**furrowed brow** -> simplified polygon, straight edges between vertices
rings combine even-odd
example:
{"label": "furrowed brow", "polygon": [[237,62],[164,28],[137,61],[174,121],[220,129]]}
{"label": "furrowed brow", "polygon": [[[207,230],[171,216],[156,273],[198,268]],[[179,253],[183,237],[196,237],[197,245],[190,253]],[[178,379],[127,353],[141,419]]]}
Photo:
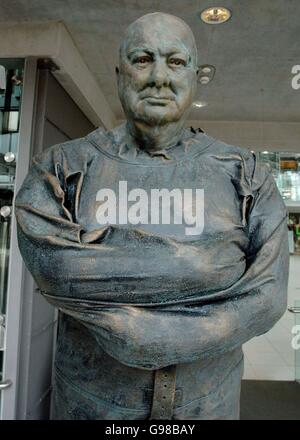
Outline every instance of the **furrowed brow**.
{"label": "furrowed brow", "polygon": [[138,47],[133,49],[128,52],[127,57],[130,59],[135,55],[139,53],[145,53],[153,57],[154,56],[154,52],[150,49],[146,47]]}

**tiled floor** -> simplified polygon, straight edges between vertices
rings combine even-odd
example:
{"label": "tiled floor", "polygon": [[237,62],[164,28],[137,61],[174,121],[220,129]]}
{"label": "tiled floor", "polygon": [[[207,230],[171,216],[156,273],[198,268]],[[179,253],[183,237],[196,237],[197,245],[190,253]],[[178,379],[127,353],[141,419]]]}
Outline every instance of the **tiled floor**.
{"label": "tiled floor", "polygon": [[289,381],[265,381],[245,380],[242,382],[241,397],[241,420],[294,420],[300,421],[300,384]]}
{"label": "tiled floor", "polygon": [[[244,345],[245,363],[244,379],[265,380],[295,380],[295,350],[291,347],[292,333],[292,328],[295,324],[295,315],[287,311],[274,327],[267,333],[261,336],[254,338]],[[300,256],[292,256],[290,259],[290,268],[288,298],[288,305],[293,306],[297,300],[300,302]]]}

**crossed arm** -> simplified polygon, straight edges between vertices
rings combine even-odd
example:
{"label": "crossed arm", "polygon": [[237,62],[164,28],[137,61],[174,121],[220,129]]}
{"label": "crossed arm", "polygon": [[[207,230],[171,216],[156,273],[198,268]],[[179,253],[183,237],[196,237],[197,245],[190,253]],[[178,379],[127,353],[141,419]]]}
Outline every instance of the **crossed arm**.
{"label": "crossed arm", "polygon": [[[171,364],[187,362],[203,358],[218,356],[243,344],[248,340],[269,330],[285,311],[288,271],[288,247],[286,217],[286,212],[273,180],[270,176],[257,169],[253,174],[254,195],[248,219],[249,248],[246,256],[247,268],[243,276],[226,290],[218,292],[217,297],[210,301],[169,306],[153,307],[118,306],[110,305],[91,306],[79,301],[73,301],[57,291],[57,296],[45,296],[49,301],[87,326],[105,351],[125,364],[140,368],[157,369]],[[51,272],[52,268],[47,268],[47,255],[58,250],[60,254],[73,259],[75,265],[83,254],[93,257],[101,255],[102,245],[92,246],[93,236],[101,235],[102,231],[91,235],[76,222],[76,196],[73,204],[66,199],[66,181],[74,182],[73,176],[77,176],[77,184],[82,177],[85,169],[65,169],[63,152],[54,148],[47,152],[47,156],[35,162],[16,199],[16,212],[18,224],[20,250],[38,285],[47,285],[47,271]],[[62,164],[61,168],[56,167],[58,163]],[[67,208],[72,206],[73,213]]]}

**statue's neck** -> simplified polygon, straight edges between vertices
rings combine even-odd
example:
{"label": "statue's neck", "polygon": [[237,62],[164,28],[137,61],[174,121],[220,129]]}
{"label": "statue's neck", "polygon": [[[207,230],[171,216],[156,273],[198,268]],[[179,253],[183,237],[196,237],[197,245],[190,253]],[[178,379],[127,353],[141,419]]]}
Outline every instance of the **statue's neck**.
{"label": "statue's neck", "polygon": [[143,123],[135,122],[127,122],[126,128],[127,134],[132,143],[136,145],[141,149],[148,151],[157,151],[162,150],[177,144],[181,138],[183,134],[183,127],[185,121],[180,121],[180,123],[174,123],[166,124],[162,126],[149,126]]}

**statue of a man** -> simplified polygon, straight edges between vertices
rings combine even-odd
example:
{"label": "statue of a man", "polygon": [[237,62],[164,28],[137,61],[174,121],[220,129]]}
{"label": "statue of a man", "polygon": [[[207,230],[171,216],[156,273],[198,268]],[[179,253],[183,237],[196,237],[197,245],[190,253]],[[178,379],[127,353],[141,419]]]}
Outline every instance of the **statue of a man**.
{"label": "statue of a man", "polygon": [[54,403],[54,419],[238,419],[240,386],[243,369],[242,343],[270,329],[285,311],[288,265],[286,210],[272,177],[257,161],[250,151],[223,143],[197,131],[184,128],[196,89],[197,77],[197,51],[192,31],[182,20],[168,14],[154,13],[142,17],[129,26],[120,49],[120,64],[117,70],[119,94],[127,119],[126,123],[109,132],[98,129],[84,138],[54,146],[34,159],[32,167],[17,197],[16,204],[20,249],[27,266],[46,299],[61,310],[55,366]]}

